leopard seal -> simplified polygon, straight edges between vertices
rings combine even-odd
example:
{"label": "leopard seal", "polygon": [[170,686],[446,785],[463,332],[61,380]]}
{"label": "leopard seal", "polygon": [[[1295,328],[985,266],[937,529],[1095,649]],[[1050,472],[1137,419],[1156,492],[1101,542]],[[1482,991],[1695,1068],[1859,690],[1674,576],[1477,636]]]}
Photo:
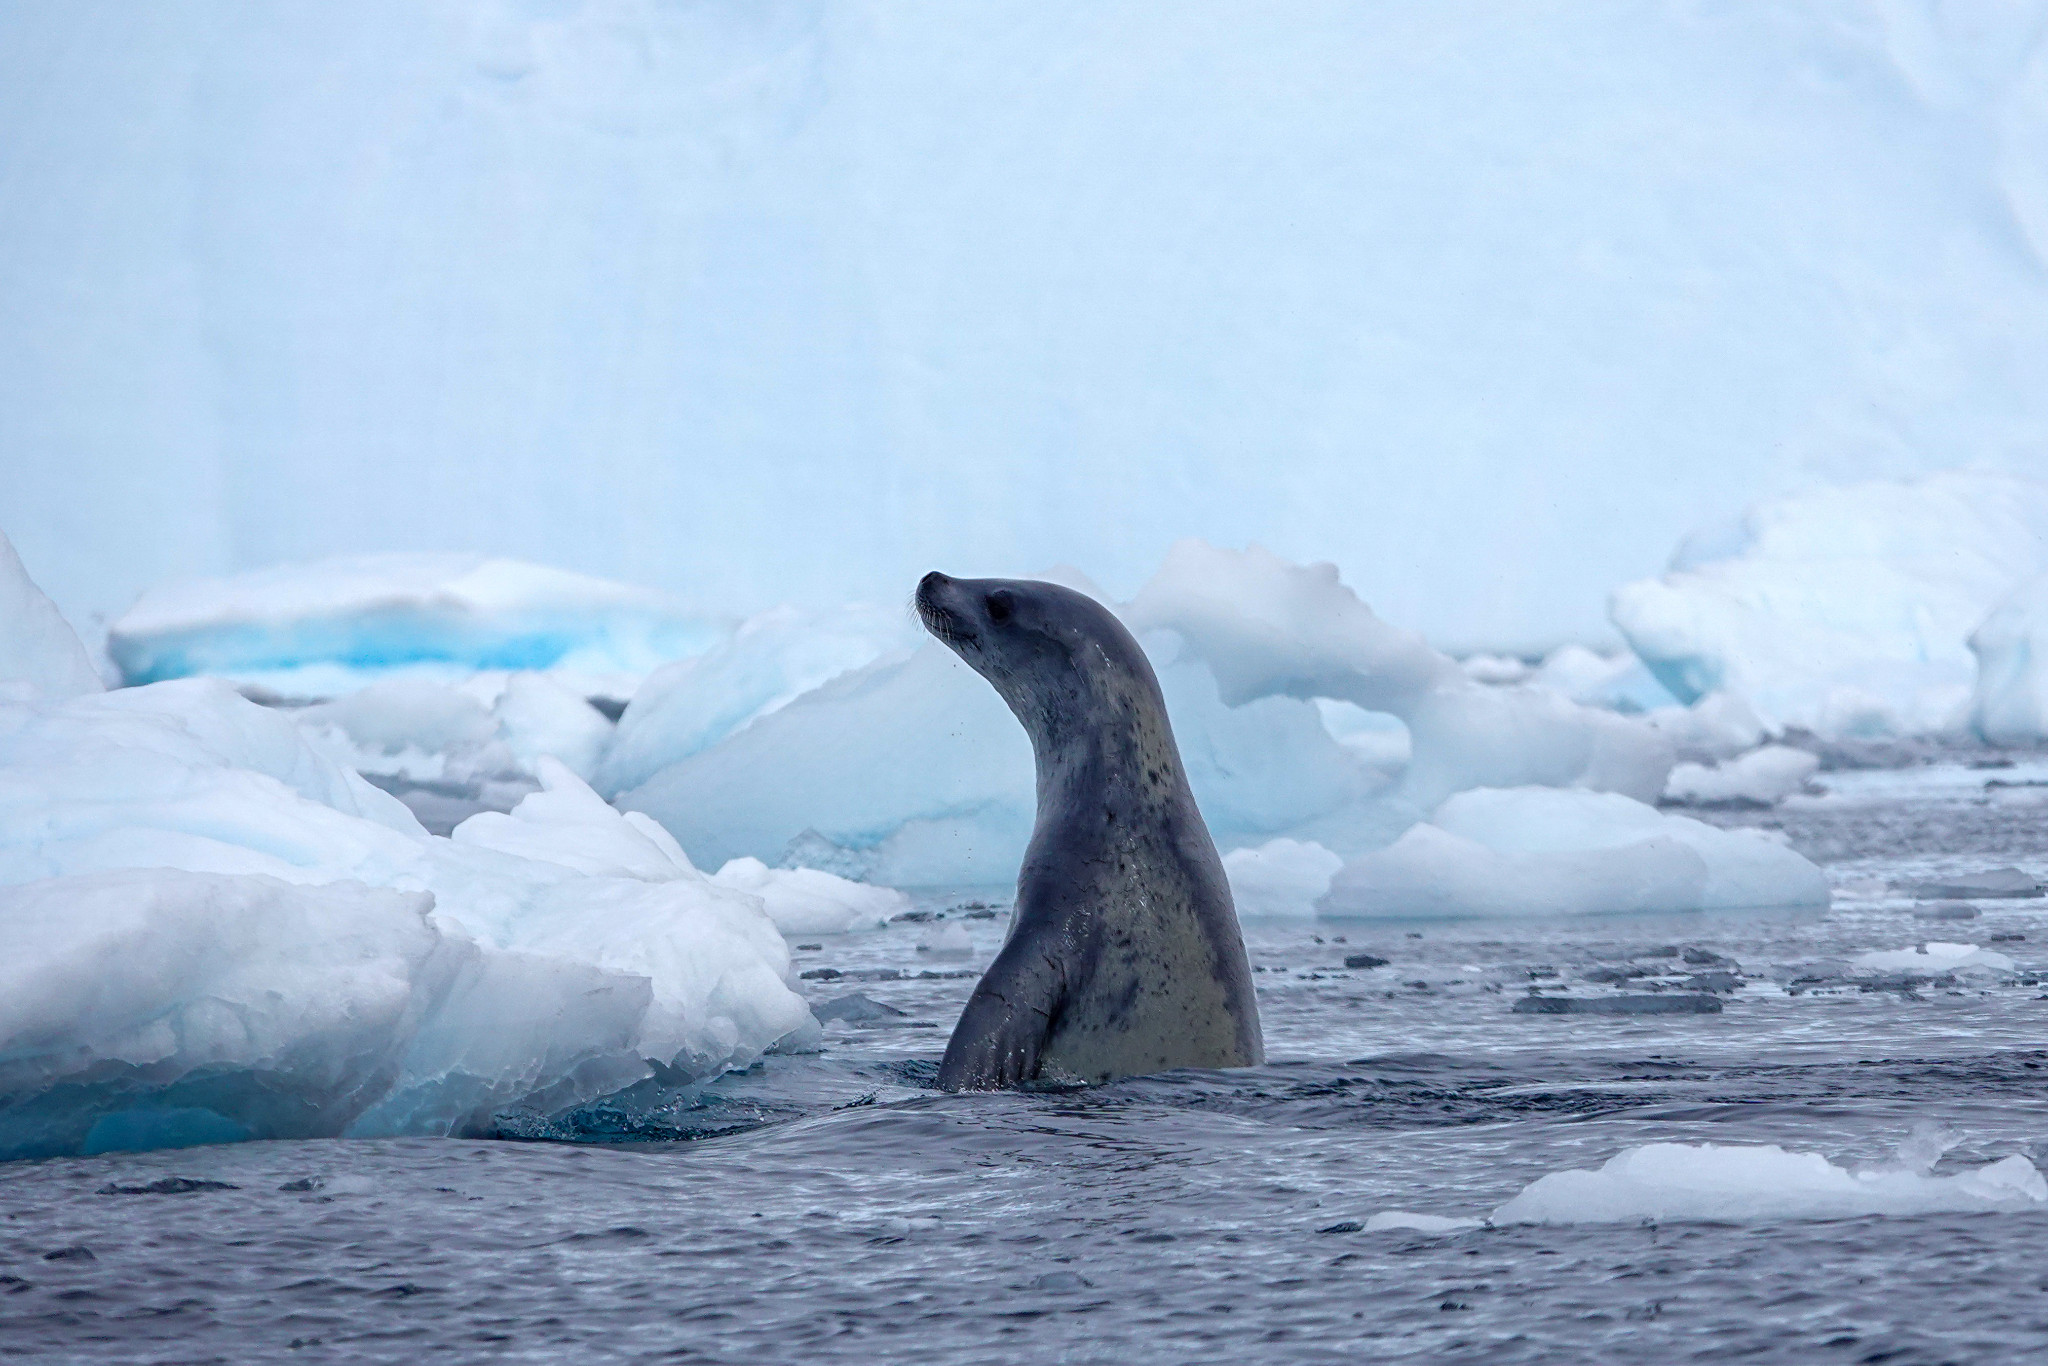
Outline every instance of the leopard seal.
{"label": "leopard seal", "polygon": [[1010,935],[966,1004],[940,1065],[939,1086],[949,1090],[997,1089],[1037,1080],[1097,1082],[1180,1067],[1226,1068],[1260,1064],[1265,1056],[1252,978],[1224,869],[1187,781],[1156,676],[1138,643],[1112,613],[1082,593],[1050,582],[953,578],[933,571],[916,588],[915,607],[925,627],[993,685],[1030,735],[1036,763],[1037,819],[1021,868]]}

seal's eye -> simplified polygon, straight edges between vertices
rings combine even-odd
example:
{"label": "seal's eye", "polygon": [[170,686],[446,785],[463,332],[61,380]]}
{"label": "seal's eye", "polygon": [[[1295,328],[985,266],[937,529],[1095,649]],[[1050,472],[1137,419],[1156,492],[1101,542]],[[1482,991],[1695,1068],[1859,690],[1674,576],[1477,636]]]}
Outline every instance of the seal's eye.
{"label": "seal's eye", "polygon": [[1007,622],[1012,614],[1013,606],[1010,593],[1001,590],[988,594],[985,600],[985,609],[990,620],[997,623]]}

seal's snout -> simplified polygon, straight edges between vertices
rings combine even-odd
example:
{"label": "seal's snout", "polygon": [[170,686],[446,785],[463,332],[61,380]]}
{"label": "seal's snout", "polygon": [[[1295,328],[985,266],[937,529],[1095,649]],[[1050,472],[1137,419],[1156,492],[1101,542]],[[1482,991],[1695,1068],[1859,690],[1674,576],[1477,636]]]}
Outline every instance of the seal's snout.
{"label": "seal's snout", "polygon": [[973,638],[973,632],[963,616],[951,603],[955,581],[938,571],[931,571],[920,580],[915,595],[916,610],[923,624],[933,635],[956,649]]}

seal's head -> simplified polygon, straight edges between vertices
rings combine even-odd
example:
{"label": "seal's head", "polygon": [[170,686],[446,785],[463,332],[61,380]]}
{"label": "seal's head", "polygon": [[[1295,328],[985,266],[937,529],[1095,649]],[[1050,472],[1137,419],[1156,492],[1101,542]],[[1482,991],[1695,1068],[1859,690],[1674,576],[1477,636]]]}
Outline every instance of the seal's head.
{"label": "seal's head", "polygon": [[1032,580],[956,579],[935,571],[921,579],[915,595],[916,608],[925,627],[993,685],[1041,747],[1058,741],[1077,721],[1101,716],[1105,708],[1119,712],[1141,699],[1163,714],[1157,680],[1141,648],[1115,615],[1086,595],[1053,583]]}

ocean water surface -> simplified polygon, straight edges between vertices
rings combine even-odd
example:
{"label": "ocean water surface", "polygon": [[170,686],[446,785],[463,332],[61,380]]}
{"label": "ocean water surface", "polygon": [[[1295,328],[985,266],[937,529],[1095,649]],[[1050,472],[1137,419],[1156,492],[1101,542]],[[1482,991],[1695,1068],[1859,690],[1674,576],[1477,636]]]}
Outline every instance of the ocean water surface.
{"label": "ocean water surface", "polygon": [[[1438,1234],[1366,1227],[1383,1210],[1480,1219],[1535,1180],[1649,1143],[1779,1145],[1851,1168],[1899,1165],[1901,1144],[1938,1178],[2018,1154],[2048,1164],[2048,900],[1930,898],[1911,885],[2007,867],[2048,874],[2048,765],[1930,767],[1824,775],[1830,794],[1715,820],[1772,826],[1828,868],[1837,902],[1826,914],[1408,925],[1353,922],[1248,925],[1271,1062],[1239,1073],[1183,1072],[1084,1090],[947,1096],[930,1083],[953,1018],[1005,929],[1007,909],[990,893],[926,897],[927,919],[798,949],[805,989],[827,1023],[824,1053],[776,1058],[707,1086],[628,1096],[562,1116],[502,1115],[497,1139],[262,1143],[0,1165],[0,1358],[61,1361],[1336,1362],[2015,1362],[2048,1360],[2048,1205],[1964,1214],[1484,1226]],[[1857,955],[1932,941],[1975,944],[2012,960],[1997,973],[1858,973]],[[1710,997],[1719,1006],[1650,1014],[1519,1008],[1532,993],[1586,1002]],[[967,928],[972,951],[951,957],[924,947],[940,917]]]}

